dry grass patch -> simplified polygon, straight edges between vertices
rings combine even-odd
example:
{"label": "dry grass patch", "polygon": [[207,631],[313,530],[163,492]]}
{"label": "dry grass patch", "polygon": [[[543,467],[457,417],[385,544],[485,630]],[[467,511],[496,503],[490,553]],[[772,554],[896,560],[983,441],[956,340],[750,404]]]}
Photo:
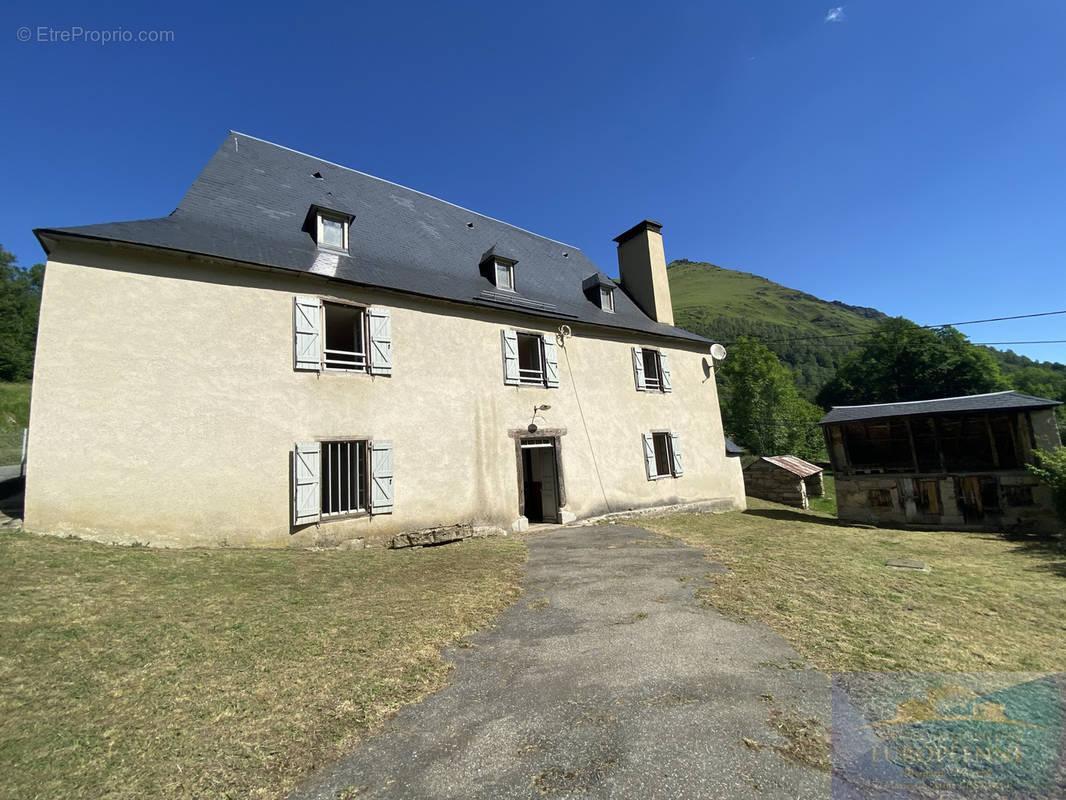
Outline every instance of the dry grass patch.
{"label": "dry grass patch", "polygon": [[111,547],[80,541],[7,533],[0,536],[0,575],[6,592],[0,622],[0,762],[0,797],[165,797],[258,798],[281,797],[313,769],[338,757],[391,712],[443,686],[447,671],[439,650],[485,624],[518,595],[526,548],[514,539],[486,539],[424,550],[343,552],[220,550],[174,551]]}
{"label": "dry grass patch", "polygon": [[[642,522],[646,527],[705,549],[710,560],[727,564],[731,572],[709,576],[715,586],[700,597],[731,617],[759,619],[788,639],[799,652],[822,669],[877,671],[1066,671],[1066,551],[1036,540],[1010,540],[993,534],[849,528],[831,517],[749,498],[749,511],[741,513],[663,517]],[[927,573],[885,567],[885,560],[895,557],[922,560],[933,568]]]}

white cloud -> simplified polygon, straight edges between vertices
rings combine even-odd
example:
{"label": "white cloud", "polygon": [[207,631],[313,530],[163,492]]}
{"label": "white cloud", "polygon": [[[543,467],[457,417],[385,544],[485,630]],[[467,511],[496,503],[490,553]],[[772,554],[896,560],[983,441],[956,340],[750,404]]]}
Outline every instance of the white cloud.
{"label": "white cloud", "polygon": [[842,22],[844,18],[844,9],[843,5],[838,7],[834,7],[828,10],[824,21],[828,23],[835,22]]}

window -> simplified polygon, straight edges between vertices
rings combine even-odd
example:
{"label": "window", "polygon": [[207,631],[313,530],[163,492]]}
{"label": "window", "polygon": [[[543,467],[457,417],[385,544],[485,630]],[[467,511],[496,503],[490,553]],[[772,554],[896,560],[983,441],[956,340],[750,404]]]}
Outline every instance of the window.
{"label": "window", "polygon": [[680,477],[683,473],[679,439],[677,434],[665,431],[642,434],[646,471],[649,480],[671,477]]}
{"label": "window", "polygon": [[672,392],[672,381],[668,356],[666,352],[649,348],[634,347],[632,351],[635,382],[638,391],[667,393]]}
{"label": "window", "polygon": [[355,441],[321,442],[322,463],[321,478],[321,515],[325,517],[362,512],[366,511],[367,441]]}
{"label": "window", "polygon": [[393,446],[390,440],[349,439],[295,444],[292,458],[293,525],[315,524],[323,518],[346,516],[359,513],[384,514],[393,512]]}
{"label": "window", "polygon": [[294,301],[294,368],[298,370],[337,370],[351,372],[368,372],[373,375],[392,375],[391,316],[389,309],[374,307],[364,307],[322,300],[317,297],[298,297]]}
{"label": "window", "polygon": [[554,388],[558,387],[558,366],[557,347],[553,338],[540,334],[519,332],[512,330],[503,330],[502,335],[504,381],[506,385],[521,385]]}
{"label": "window", "polygon": [[537,335],[517,333],[518,349],[519,381],[524,384],[543,384],[544,376],[542,349],[543,338]]}
{"label": "window", "polygon": [[615,310],[614,301],[614,290],[608,287],[600,286],[599,290],[600,300],[600,306],[602,310],[613,314]]}
{"label": "window", "polygon": [[365,314],[362,308],[326,302],[322,310],[324,322],[325,338],[323,361],[325,368],[330,369],[365,370],[367,365],[365,325]]}
{"label": "window", "polygon": [[511,291],[515,291],[514,274],[514,262],[505,261],[500,259],[495,259],[495,278],[496,288],[504,290]]}
{"label": "window", "polygon": [[320,210],[317,214],[317,230],[316,241],[321,247],[348,252],[348,245],[349,216],[332,213]]}

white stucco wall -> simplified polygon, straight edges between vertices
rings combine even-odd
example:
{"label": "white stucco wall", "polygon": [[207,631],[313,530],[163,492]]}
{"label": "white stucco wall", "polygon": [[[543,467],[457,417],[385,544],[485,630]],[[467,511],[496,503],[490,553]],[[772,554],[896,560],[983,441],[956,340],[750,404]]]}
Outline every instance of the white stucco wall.
{"label": "white stucco wall", "polygon": [[[630,508],[726,498],[743,507],[743,483],[738,459],[726,459],[715,382],[705,353],[668,344],[674,391],[668,395],[635,391],[630,346],[662,346],[664,342],[603,333],[577,324],[559,352],[560,388],[505,387],[502,374],[500,330],[506,327],[553,334],[560,323],[352,287],[314,276],[256,270],[112,247],[56,249],[47,264],[33,388],[25,520],[28,530],[163,545],[302,545],[360,537],[379,541],[400,531],[457,522],[509,527],[518,515],[518,480],[514,443],[507,431],[527,427],[535,404],[551,404],[538,425],[566,429],[560,446],[568,510],[580,517]],[[324,521],[294,532],[291,523],[290,457],[294,442],[331,437],[383,437],[395,442],[395,514]],[[391,309],[394,371],[391,377],[293,370],[293,296],[322,295]],[[685,475],[656,481],[646,480],[640,433],[666,428],[680,434]]]}

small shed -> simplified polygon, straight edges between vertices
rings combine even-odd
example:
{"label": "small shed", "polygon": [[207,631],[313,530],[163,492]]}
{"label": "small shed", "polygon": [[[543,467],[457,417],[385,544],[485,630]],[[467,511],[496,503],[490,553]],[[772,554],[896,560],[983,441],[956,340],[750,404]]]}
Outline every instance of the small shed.
{"label": "small shed", "polygon": [[784,455],[780,456],[764,456],[745,467],[744,474],[746,493],[751,496],[805,509],[809,508],[809,497],[822,497],[824,491],[822,475],[822,468],[794,456]]}

